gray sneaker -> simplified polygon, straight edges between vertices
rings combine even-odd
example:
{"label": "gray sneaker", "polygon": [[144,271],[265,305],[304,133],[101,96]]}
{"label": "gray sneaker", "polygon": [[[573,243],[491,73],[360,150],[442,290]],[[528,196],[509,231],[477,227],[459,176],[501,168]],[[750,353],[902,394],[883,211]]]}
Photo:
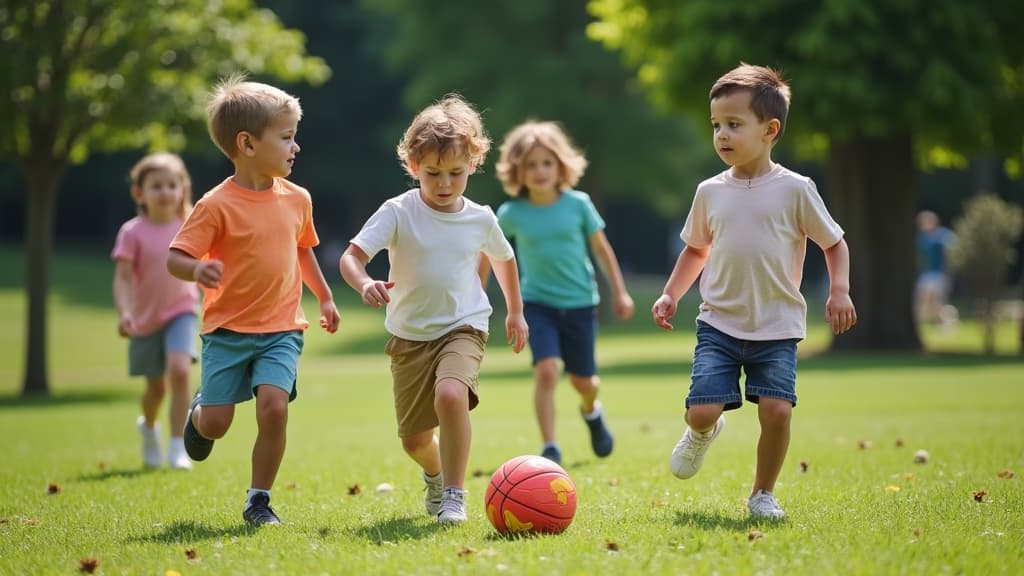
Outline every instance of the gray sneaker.
{"label": "gray sneaker", "polygon": [[465,506],[465,498],[466,492],[457,488],[452,487],[444,488],[437,518],[437,522],[443,525],[457,525],[461,524],[467,520],[467,516]]}
{"label": "gray sneaker", "polygon": [[785,514],[773,494],[762,489],[758,491],[748,499],[748,506],[751,516],[758,518],[775,520],[784,518]]}
{"label": "gray sneaker", "polygon": [[427,514],[433,517],[437,517],[442,502],[443,482],[442,474],[439,473],[433,476],[428,476],[424,471],[423,478],[425,485],[425,492],[424,503]]}
{"label": "gray sneaker", "polygon": [[688,427],[672,452],[670,459],[670,464],[673,474],[681,479],[688,479],[695,475],[701,467],[707,450],[723,429],[725,424],[724,414],[719,417],[712,432],[704,438],[696,434]]}

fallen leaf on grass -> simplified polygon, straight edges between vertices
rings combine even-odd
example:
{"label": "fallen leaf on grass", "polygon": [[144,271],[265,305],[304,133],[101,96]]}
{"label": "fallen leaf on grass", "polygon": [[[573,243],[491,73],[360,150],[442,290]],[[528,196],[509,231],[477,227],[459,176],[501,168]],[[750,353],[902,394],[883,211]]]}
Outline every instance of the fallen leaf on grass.
{"label": "fallen leaf on grass", "polygon": [[171,569],[169,569],[165,571],[164,576],[182,576],[182,575],[179,571]]}
{"label": "fallen leaf on grass", "polygon": [[870,449],[872,447],[872,443],[870,441],[866,440],[860,440],[857,445],[859,449],[864,450]]}
{"label": "fallen leaf on grass", "polygon": [[294,481],[290,481],[286,486],[286,488],[290,490],[294,490],[298,488],[298,483]]}
{"label": "fallen leaf on grass", "polygon": [[101,472],[103,472],[107,470],[108,465],[104,462],[99,462],[97,465],[97,469]]}
{"label": "fallen leaf on grass", "polygon": [[469,546],[465,546],[460,549],[457,553],[459,557],[464,557],[472,555],[476,553],[476,549]]}
{"label": "fallen leaf on grass", "polygon": [[920,537],[922,533],[922,530],[919,528],[915,528],[913,531],[913,535],[916,537]]}
{"label": "fallen leaf on grass", "polygon": [[904,446],[905,444],[903,439],[899,438],[895,440],[895,447],[900,448]]}
{"label": "fallen leaf on grass", "polygon": [[911,481],[915,480],[915,475],[912,473],[906,472],[908,473],[904,473],[903,478],[904,480]]}
{"label": "fallen leaf on grass", "polygon": [[804,460],[801,460],[799,464],[801,471],[806,473],[808,471],[809,465],[808,461]]}
{"label": "fallen leaf on grass", "polygon": [[481,469],[477,469],[473,471],[472,476],[476,478],[488,476],[487,472]]}
{"label": "fallen leaf on grass", "polygon": [[613,552],[618,552],[619,550],[619,546],[616,542],[609,540],[607,540],[605,546],[606,549]]}
{"label": "fallen leaf on grass", "polygon": [[619,485],[619,481],[618,478],[612,478],[608,480],[608,485],[614,487]]}
{"label": "fallen leaf on grass", "polygon": [[987,492],[983,491],[974,491],[972,493],[973,499],[977,502],[983,502],[987,496]]}
{"label": "fallen leaf on grass", "polygon": [[1000,471],[997,475],[999,478],[1006,479],[1011,479],[1015,477],[1015,473],[1012,471],[1007,469],[1007,470]]}
{"label": "fallen leaf on grass", "polygon": [[764,534],[759,530],[753,529],[748,534],[748,540],[753,541],[764,538]]}
{"label": "fallen leaf on grass", "polygon": [[348,495],[357,495],[361,492],[361,488],[359,484],[355,484],[350,486],[349,486],[347,490],[348,491]]}
{"label": "fallen leaf on grass", "polygon": [[99,565],[99,560],[94,558],[87,557],[79,560],[79,571],[85,573],[91,574],[95,572]]}
{"label": "fallen leaf on grass", "polygon": [[889,485],[884,489],[888,492],[898,492],[902,489],[898,486],[894,485]]}
{"label": "fallen leaf on grass", "polygon": [[198,559],[198,555],[196,551],[194,549],[190,548],[184,551],[186,558],[191,561],[194,561]]}
{"label": "fallen leaf on grass", "polygon": [[55,483],[49,483],[47,487],[47,494],[54,495],[59,493],[60,489],[59,485]]}

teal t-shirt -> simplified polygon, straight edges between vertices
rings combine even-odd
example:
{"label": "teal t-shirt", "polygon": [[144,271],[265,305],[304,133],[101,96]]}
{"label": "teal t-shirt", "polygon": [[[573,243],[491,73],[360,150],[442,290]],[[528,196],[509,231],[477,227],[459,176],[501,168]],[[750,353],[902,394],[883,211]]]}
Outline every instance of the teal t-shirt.
{"label": "teal t-shirt", "polygon": [[597,305],[599,301],[599,291],[594,276],[594,268],[588,252],[588,240],[591,235],[603,229],[605,224],[588,195],[579,191],[570,190],[562,192],[554,203],[543,206],[533,205],[524,197],[505,202],[497,211],[498,222],[506,236],[515,243],[520,275],[523,300],[562,309],[579,308]]}

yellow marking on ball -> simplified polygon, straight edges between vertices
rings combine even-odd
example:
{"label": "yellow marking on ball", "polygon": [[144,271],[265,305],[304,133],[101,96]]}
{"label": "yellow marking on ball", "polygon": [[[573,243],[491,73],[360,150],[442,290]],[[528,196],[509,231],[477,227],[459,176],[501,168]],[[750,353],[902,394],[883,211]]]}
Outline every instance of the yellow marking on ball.
{"label": "yellow marking on ball", "polygon": [[549,488],[556,497],[559,503],[563,505],[567,504],[568,494],[574,491],[573,485],[566,479],[561,477],[551,481]]}

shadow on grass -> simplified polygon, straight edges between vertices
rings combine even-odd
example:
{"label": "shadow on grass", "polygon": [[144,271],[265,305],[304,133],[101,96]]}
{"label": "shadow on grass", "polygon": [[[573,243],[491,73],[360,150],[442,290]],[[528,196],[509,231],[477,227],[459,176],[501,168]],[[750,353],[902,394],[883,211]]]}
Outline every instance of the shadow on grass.
{"label": "shadow on grass", "polygon": [[108,404],[126,401],[137,401],[138,395],[136,390],[124,389],[93,389],[64,393],[59,393],[48,396],[26,396],[16,395],[0,396],[0,411],[27,407],[58,408],[74,405],[93,404]]}
{"label": "shadow on grass", "polygon": [[786,525],[787,519],[775,520],[756,519],[746,515],[741,517],[725,515],[717,512],[713,513],[685,511],[677,511],[674,524],[681,527],[697,528],[708,531],[723,529],[740,532],[748,532],[754,528]]}
{"label": "shadow on grass", "polygon": [[104,481],[115,478],[120,479],[130,479],[157,472],[157,470],[138,467],[136,468],[120,468],[102,469],[89,473],[82,473],[73,480],[79,482],[91,482]]}
{"label": "shadow on grass", "polygon": [[238,524],[233,526],[215,527],[199,522],[188,520],[183,521],[177,521],[160,526],[158,531],[150,534],[127,539],[126,543],[190,544],[196,541],[218,539],[226,537],[249,535],[257,533],[260,529],[246,524]]}
{"label": "shadow on grass", "polygon": [[[353,536],[360,537],[376,545],[381,545],[385,543],[395,543],[405,540],[416,540],[429,537],[444,528],[433,520],[425,516],[398,516],[387,518],[381,518],[370,524],[358,527],[350,531]],[[324,536],[324,529],[321,529],[321,535]]]}

